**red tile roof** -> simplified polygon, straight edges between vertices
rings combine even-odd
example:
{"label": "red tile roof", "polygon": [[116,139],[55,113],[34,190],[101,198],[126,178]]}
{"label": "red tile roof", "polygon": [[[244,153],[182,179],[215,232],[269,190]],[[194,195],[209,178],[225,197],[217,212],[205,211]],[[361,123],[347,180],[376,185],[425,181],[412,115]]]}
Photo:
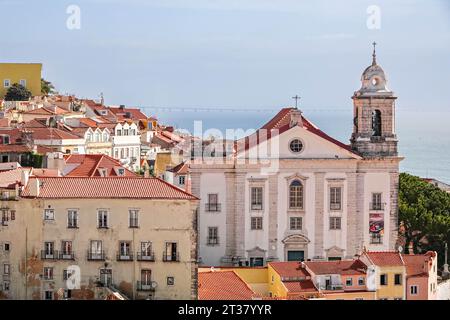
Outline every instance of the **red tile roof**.
{"label": "red tile roof", "polygon": [[[47,177],[43,178],[39,178],[40,188],[38,198],[50,198],[54,199],[63,198],[115,198],[158,199],[170,199],[197,200],[196,197],[158,178],[124,177]],[[31,181],[37,178],[30,178],[30,183],[27,185],[22,194],[23,197],[33,197],[30,188]]]}
{"label": "red tile roof", "polygon": [[[132,119],[133,120],[145,120],[148,118],[145,114],[141,112],[139,108],[126,108],[114,107],[110,107],[109,110],[120,120]],[[126,117],[127,113],[131,116],[128,118]]]}
{"label": "red tile roof", "polygon": [[28,129],[28,131],[32,132],[32,136],[34,140],[47,140],[51,139],[53,140],[74,139],[82,139],[78,136],[63,130],[54,128],[30,128],[32,129]]}
{"label": "red tile roof", "polygon": [[[238,152],[242,150],[242,147],[245,151],[250,147],[249,141],[257,141],[257,143],[260,143],[271,138],[272,138],[272,134],[277,135],[281,134],[286,131],[290,129],[291,117],[293,113],[299,111],[294,108],[283,108],[277,115],[264,125],[255,133],[238,141],[237,143],[238,147]],[[358,157],[360,156],[352,150],[350,146],[343,143],[331,137],[322,131],[317,127],[310,121],[302,115],[301,117],[302,127],[312,133],[344,149]],[[258,134],[260,130],[266,130],[266,134]],[[278,130],[278,134],[277,132],[272,133],[271,130]],[[296,125],[300,125],[299,123]]]}
{"label": "red tile roof", "polygon": [[5,153],[25,153],[31,151],[31,150],[28,146],[20,144],[9,144],[7,145],[0,145],[0,152]]}
{"label": "red tile roof", "polygon": [[107,169],[107,176],[118,176],[117,171],[118,167],[124,169],[124,176],[137,176],[135,173],[125,168],[121,165],[119,161],[109,156],[100,154],[82,155],[71,154],[64,156],[66,163],[73,163],[80,164],[65,176],[72,177],[87,177],[102,176],[99,170],[102,169]]}
{"label": "red tile roof", "polygon": [[[406,265],[407,276],[410,277],[428,276],[429,270],[432,264],[432,259],[436,257],[436,253],[430,251],[425,254],[415,254],[413,255],[403,254],[402,257]],[[424,266],[427,265],[427,267]]]}
{"label": "red tile roof", "polygon": [[0,172],[0,188],[15,188],[16,183],[21,181],[22,173],[24,171],[26,171],[31,172],[31,168],[27,168],[21,167],[16,169]]}
{"label": "red tile roof", "polygon": [[372,262],[374,265],[381,266],[401,266],[405,265],[403,260],[402,257],[398,251],[366,251],[365,253]]}
{"label": "red tile roof", "polygon": [[25,112],[25,114],[29,114],[48,115],[57,115],[64,114],[68,113],[68,111],[63,109],[56,106],[51,108],[47,107],[43,107],[39,108],[29,111]]}
{"label": "red tile roof", "polygon": [[250,300],[254,297],[259,296],[233,271],[218,271],[214,272],[198,272],[198,300]]}
{"label": "red tile roof", "polygon": [[185,162],[183,162],[170,169],[167,171],[175,173],[177,175],[184,175],[188,173],[189,169],[188,164]]}
{"label": "red tile roof", "polygon": [[339,261],[309,261],[305,262],[305,263],[310,271],[317,275],[339,274],[342,275],[360,275],[366,273],[367,266],[359,260],[343,260]]}
{"label": "red tile roof", "polygon": [[310,277],[310,275],[306,269],[302,267],[300,262],[270,262],[268,265],[272,267],[282,278],[305,278]]}
{"label": "red tile roof", "polygon": [[304,280],[300,281],[283,281],[283,284],[286,288],[289,293],[311,292],[316,292],[318,291],[314,284],[311,280]]}

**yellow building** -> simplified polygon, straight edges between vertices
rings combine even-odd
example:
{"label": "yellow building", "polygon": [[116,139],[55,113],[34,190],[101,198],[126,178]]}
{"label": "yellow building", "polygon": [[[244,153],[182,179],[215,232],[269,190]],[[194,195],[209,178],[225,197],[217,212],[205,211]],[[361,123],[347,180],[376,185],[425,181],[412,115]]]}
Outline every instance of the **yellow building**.
{"label": "yellow building", "polygon": [[406,265],[400,253],[395,251],[387,252],[372,252],[364,251],[359,259],[368,266],[367,286],[376,288],[376,299],[381,300],[406,300],[406,292],[405,288],[406,280]]}
{"label": "yellow building", "polygon": [[41,94],[41,78],[42,64],[38,63],[0,63],[0,99],[4,98],[9,87],[16,83],[23,85],[25,87],[31,92],[33,96],[37,96]]}

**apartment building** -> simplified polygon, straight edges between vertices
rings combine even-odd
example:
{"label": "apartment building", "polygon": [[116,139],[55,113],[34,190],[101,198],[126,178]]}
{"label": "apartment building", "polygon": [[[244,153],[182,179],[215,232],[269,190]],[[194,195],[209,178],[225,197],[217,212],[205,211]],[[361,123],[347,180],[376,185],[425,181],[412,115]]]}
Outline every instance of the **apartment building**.
{"label": "apartment building", "polygon": [[0,263],[3,276],[0,289],[0,297],[7,299],[98,299],[98,288],[113,288],[130,299],[193,299],[197,297],[196,216],[197,198],[157,178],[123,177],[46,177],[30,176],[24,170],[19,183],[8,183],[3,186],[9,195],[1,200],[2,223],[0,227]]}
{"label": "apartment building", "polygon": [[17,83],[27,88],[31,92],[33,96],[40,95],[41,93],[41,80],[42,64],[38,63],[0,63],[0,78],[1,82],[0,89],[0,98],[4,98],[8,89],[14,84]]}

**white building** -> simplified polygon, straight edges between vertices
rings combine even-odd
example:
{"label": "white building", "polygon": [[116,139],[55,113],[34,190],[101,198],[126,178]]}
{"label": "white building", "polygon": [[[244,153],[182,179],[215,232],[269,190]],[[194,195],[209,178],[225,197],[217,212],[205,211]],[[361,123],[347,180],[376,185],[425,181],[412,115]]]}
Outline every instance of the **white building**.
{"label": "white building", "polygon": [[139,130],[136,124],[130,121],[131,122],[122,122],[117,124],[114,129],[114,135],[112,138],[112,143],[113,157],[119,160],[122,164],[130,169],[135,170],[139,170],[140,166],[140,147],[141,143]]}
{"label": "white building", "polygon": [[199,221],[199,256],[203,265],[228,265],[233,264],[262,265],[269,261],[281,261],[311,259],[336,259],[351,258],[364,247],[370,250],[386,250],[394,248],[397,240],[398,190],[399,162],[403,159],[397,155],[397,140],[395,130],[395,97],[387,87],[384,72],[376,62],[375,51],[372,64],[365,70],[362,77],[362,87],[353,95],[354,109],[354,123],[351,146],[344,144],[328,136],[302,115],[301,111],[295,108],[284,108],[255,134],[238,141],[235,151],[231,157],[210,159],[191,163],[192,193],[201,199]]}

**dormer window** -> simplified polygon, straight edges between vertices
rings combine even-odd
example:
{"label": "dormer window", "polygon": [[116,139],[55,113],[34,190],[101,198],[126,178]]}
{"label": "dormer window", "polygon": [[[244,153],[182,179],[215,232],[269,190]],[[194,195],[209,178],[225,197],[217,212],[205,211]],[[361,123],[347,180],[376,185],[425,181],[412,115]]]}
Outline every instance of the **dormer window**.
{"label": "dormer window", "polygon": [[105,168],[99,168],[99,170],[100,176],[105,177],[109,174],[107,174],[107,169]]}
{"label": "dormer window", "polygon": [[124,176],[125,174],[125,169],[124,168],[120,168],[116,171],[118,171],[118,175],[120,176]]}
{"label": "dormer window", "polygon": [[121,136],[122,135],[122,131],[123,130],[119,129],[117,131],[117,136]]}

